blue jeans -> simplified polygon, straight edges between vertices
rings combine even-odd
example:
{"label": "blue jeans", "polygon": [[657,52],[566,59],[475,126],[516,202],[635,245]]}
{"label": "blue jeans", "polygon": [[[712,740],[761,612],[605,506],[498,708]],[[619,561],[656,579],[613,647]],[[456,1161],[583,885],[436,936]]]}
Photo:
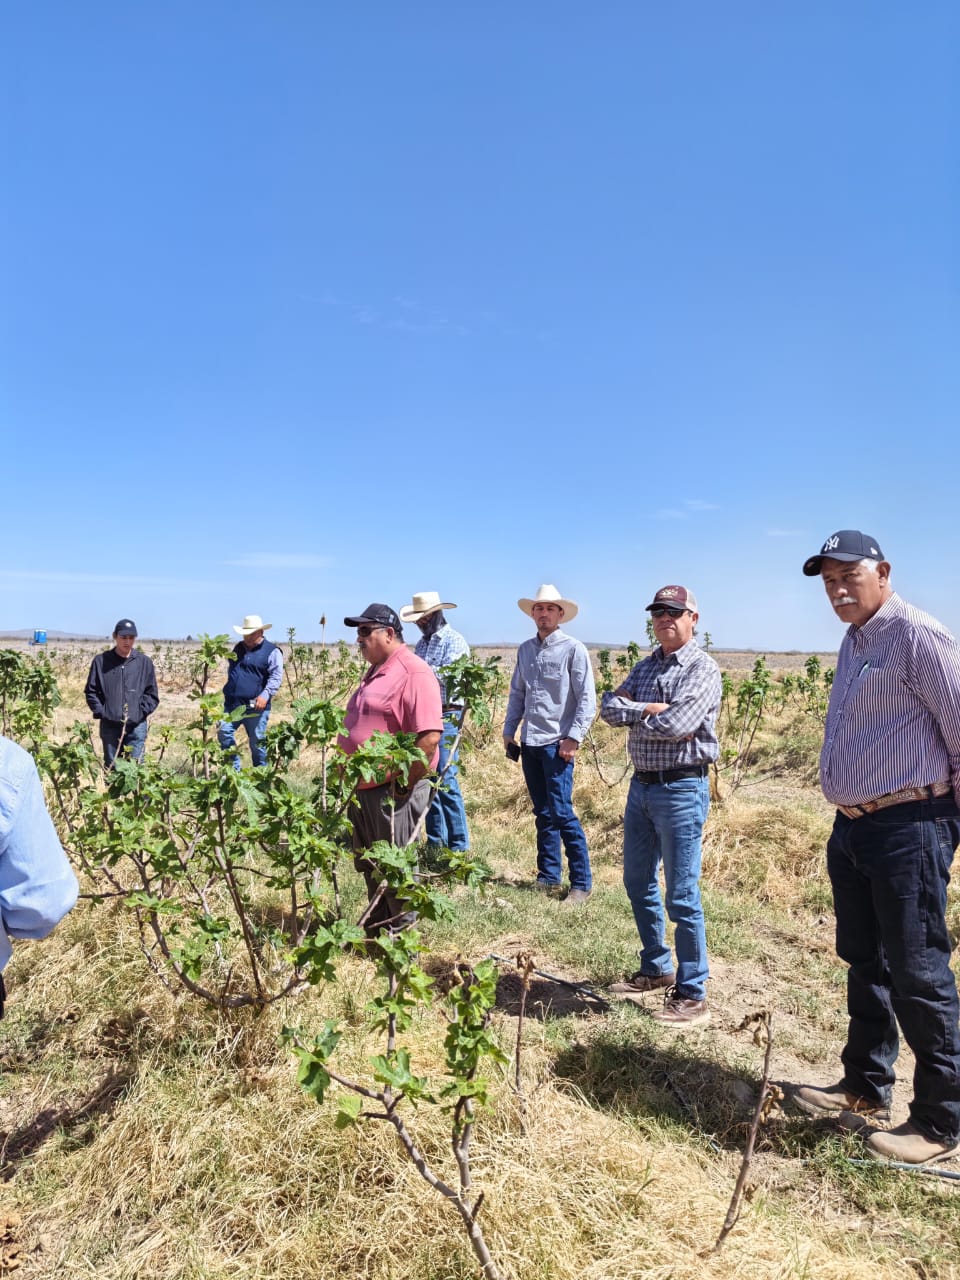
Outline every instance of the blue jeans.
{"label": "blue jeans", "polygon": [[585,834],[572,806],[573,761],[564,761],[559,754],[559,742],[541,746],[522,745],[521,752],[523,773],[534,811],[536,824],[538,882],[560,884],[562,874],[561,841],[564,847],[569,865],[570,887],[589,891],[592,887],[592,877]]}
{"label": "blue jeans", "polygon": [[705,984],[709,975],[704,921],[699,884],[701,868],[702,830],[709,811],[709,781],[705,778],[686,778],[664,783],[646,784],[632,778],[624,814],[624,854],[623,879],[642,944],[639,971],[650,976],[668,974],[673,970],[671,951],[666,942],[664,914],[659,889],[658,870],[663,861],[666,913],[675,926],[676,985],[679,996],[702,1001],[706,994]]}
{"label": "blue jeans", "polygon": [[111,721],[100,719],[100,735],[104,756],[104,767],[110,769],[120,747],[123,754],[139,762],[143,758],[149,723],[145,719],[136,725],[127,725],[125,730],[123,722]]}
{"label": "blue jeans", "polygon": [[[262,741],[266,732],[270,711],[269,703],[263,712],[252,710],[238,722],[220,721],[218,728],[218,742],[225,751],[235,747],[235,730],[238,723],[243,726],[248,736],[252,762],[255,767],[265,765],[267,760],[266,751]],[[245,703],[225,699],[225,710],[229,713]],[[241,767],[239,753],[233,756],[233,768],[239,771]]]}
{"label": "blue jeans", "polygon": [[442,774],[441,785],[424,820],[428,844],[457,851],[469,850],[469,836],[463,798],[459,786],[458,751],[450,751],[457,737],[460,715],[456,715],[445,717],[444,730],[439,747],[438,773]]}
{"label": "blue jeans", "polygon": [[944,917],[950,866],[960,839],[960,816],[951,796],[939,799],[898,805],[852,820],[838,812],[827,848],[827,863],[834,896],[838,955],[849,965],[847,991],[849,1022],[847,1043],[842,1054],[845,1081],[850,1091],[872,1100],[888,1102],[898,1053],[897,1022],[915,1056],[914,1097],[910,1105],[910,1120],[919,1131],[933,1140],[955,1142],[960,1135],[960,1011],[956,983],[949,966],[952,946]]}

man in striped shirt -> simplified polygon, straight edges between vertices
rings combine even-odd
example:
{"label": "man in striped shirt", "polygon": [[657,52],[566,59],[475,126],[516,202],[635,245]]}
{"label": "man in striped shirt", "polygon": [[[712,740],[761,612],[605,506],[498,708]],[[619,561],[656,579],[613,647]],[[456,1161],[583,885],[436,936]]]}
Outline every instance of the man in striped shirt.
{"label": "man in striped shirt", "polygon": [[[709,977],[704,918],[699,889],[702,831],[709,809],[708,767],[720,753],[714,726],[721,701],[722,682],[718,665],[693,639],[699,610],[695,596],[686,586],[662,586],[648,607],[659,644],[647,658],[636,664],[621,687],[602,698],[601,718],[612,726],[629,725],[628,750],[635,769],[625,809],[623,878],[642,944],[639,972],[611,987],[611,993],[639,1003],[646,992],[665,988],[664,1006],[651,1015],[662,1024],[681,1029],[709,1021],[705,983]],[[663,861],[667,913],[675,925],[676,971],[665,936],[665,923],[659,888],[659,865]]]}
{"label": "man in striped shirt", "polygon": [[897,1023],[915,1056],[914,1089],[909,1121],[889,1130],[870,1128],[865,1141],[871,1155],[917,1165],[931,1164],[960,1153],[960,1004],[950,964],[951,941],[945,917],[950,867],[960,834],[960,644],[936,619],[900,600],[890,585],[890,568],[875,539],[854,529],[834,533],[802,567],[807,576],[821,576],[833,610],[849,626],[841,645],[829,703],[820,767],[823,795],[838,808],[826,855],[834,900],[838,954],[848,965],[848,1038],[841,1056],[844,1076],[836,1086],[799,1088],[795,1099],[807,1113],[837,1116],[844,1127],[857,1128],[865,1117],[888,1120],[898,1041]]}

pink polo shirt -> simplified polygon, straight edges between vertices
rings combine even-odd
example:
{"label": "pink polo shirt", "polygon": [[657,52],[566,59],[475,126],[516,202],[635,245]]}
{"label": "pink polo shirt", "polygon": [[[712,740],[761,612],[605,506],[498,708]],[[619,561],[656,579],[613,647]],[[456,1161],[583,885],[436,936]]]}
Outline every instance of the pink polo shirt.
{"label": "pink polo shirt", "polygon": [[[431,731],[443,732],[443,720],[440,687],[436,675],[428,665],[405,647],[397,648],[375,671],[368,671],[349,700],[345,721],[345,734],[338,739],[338,745],[345,754],[351,755],[376,731],[391,733],[404,732],[418,734]],[[438,747],[430,761],[431,769],[436,768],[440,752]]]}

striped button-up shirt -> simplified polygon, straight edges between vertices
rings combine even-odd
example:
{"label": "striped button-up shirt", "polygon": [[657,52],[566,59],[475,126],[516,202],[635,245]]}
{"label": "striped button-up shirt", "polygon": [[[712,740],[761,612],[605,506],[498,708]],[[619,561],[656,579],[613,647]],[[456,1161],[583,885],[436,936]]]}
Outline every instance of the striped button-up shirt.
{"label": "striped button-up shirt", "polygon": [[[437,673],[441,667],[449,665],[456,659],[471,652],[464,637],[445,622],[431,637],[422,637],[415,646],[415,654],[429,665]],[[445,707],[448,703],[444,682],[438,675],[441,688],[441,696]]]}
{"label": "striped button-up shirt", "polygon": [[588,652],[584,645],[558,628],[543,640],[537,636],[519,645],[516,667],[512,676],[503,736],[513,738],[522,719],[523,725],[522,742],[530,746],[545,746],[568,738],[581,743],[589,729],[596,711],[595,682]]}
{"label": "striped button-up shirt", "polygon": [[[715,728],[722,692],[722,678],[716,662],[692,640],[668,656],[659,646],[646,658],[637,663],[617,692],[603,694],[600,717],[611,726],[629,725],[628,752],[635,769],[646,771],[660,771],[712,763],[718,758],[719,746]],[[668,703],[667,710],[654,715],[644,716],[644,707],[649,703]]]}
{"label": "striped button-up shirt", "polygon": [[937,620],[892,594],[865,624],[849,628],[841,645],[828,708],[820,768],[821,787],[828,802],[851,807],[906,788],[949,782],[960,805],[960,644]]}

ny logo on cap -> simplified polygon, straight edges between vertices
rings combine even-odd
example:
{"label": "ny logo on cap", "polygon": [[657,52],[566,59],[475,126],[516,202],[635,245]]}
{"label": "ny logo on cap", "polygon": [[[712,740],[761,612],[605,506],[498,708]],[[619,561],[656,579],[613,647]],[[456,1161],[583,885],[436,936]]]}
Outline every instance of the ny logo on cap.
{"label": "ny logo on cap", "polygon": [[840,540],[838,535],[833,535],[827,539],[822,548],[822,554],[837,548]]}

